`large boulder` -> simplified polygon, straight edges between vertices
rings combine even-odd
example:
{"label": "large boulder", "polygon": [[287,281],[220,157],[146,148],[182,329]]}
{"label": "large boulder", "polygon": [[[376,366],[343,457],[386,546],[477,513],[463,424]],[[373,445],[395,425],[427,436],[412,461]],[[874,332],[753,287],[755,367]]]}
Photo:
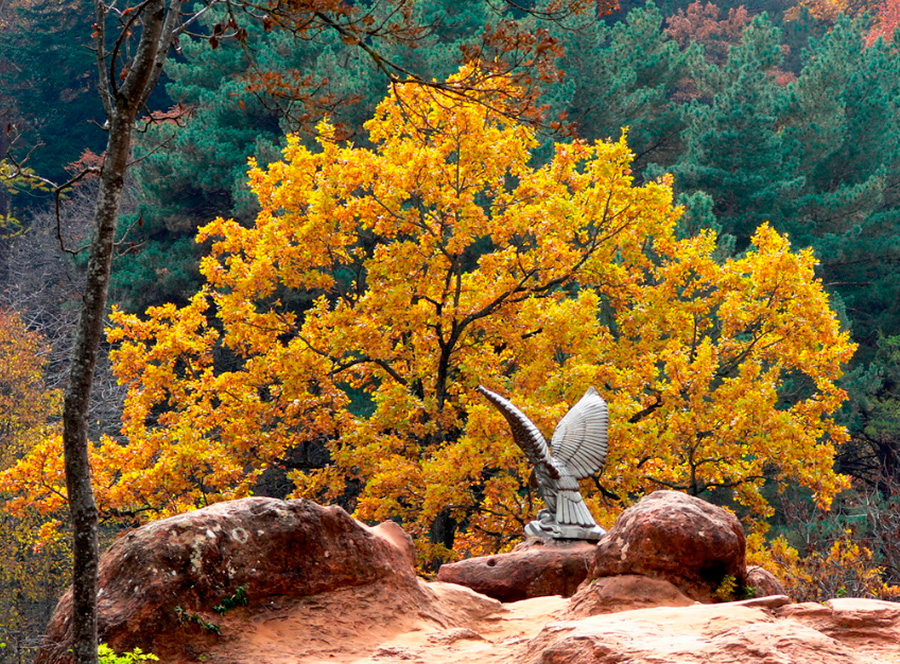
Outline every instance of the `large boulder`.
{"label": "large boulder", "polygon": [[786,591],[780,580],[773,574],[767,570],[759,566],[747,567],[746,581],[746,585],[753,595],[758,597],[778,595],[785,595]]}
{"label": "large boulder", "polygon": [[598,544],[588,581],[616,575],[642,575],[667,580],[690,598],[704,603],[729,599],[730,590],[740,590],[746,583],[745,554],[745,535],[741,524],[733,514],[697,498],[673,491],[657,491],[647,496],[621,514],[611,530]]}
{"label": "large boulder", "polygon": [[504,602],[511,602],[539,596],[558,595],[568,597],[574,594],[586,577],[595,553],[596,543],[583,541],[549,541],[538,538],[529,538],[513,552],[473,558],[450,564],[444,564],[439,571],[437,580],[466,586],[480,593]]}
{"label": "large boulder", "polygon": [[[99,638],[119,652],[139,647],[171,661],[187,656],[190,649],[203,650],[216,640],[217,606],[225,609],[244,602],[258,606],[270,598],[286,599],[314,595],[379,582],[390,595],[422,594],[414,569],[414,552],[410,539],[397,525],[389,522],[371,529],[352,518],[340,507],[322,507],[306,500],[285,501],[267,498],[250,498],[217,504],[200,510],[167,518],[136,529],[115,542],[101,559],[99,578]],[[40,652],[35,664],[50,664],[70,660],[72,589],[62,597],[48,627],[46,645]]]}

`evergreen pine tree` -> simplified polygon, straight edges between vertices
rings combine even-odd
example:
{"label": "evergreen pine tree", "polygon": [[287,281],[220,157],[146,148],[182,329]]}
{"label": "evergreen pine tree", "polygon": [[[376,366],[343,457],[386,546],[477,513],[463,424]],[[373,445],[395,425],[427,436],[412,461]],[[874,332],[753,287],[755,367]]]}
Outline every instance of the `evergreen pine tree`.
{"label": "evergreen pine tree", "polygon": [[759,15],[745,30],[740,43],[731,49],[728,59],[721,69],[711,66],[697,74],[703,96],[684,107],[687,127],[684,133],[685,153],[674,167],[677,189],[686,193],[703,191],[714,200],[714,213],[724,231],[737,237],[737,248],[742,249],[760,223],[768,221],[780,227],[784,219],[783,205],[803,181],[796,175],[796,165],[780,130],[779,121],[786,103],[785,90],[775,81],[772,73],[781,63],[780,34],[765,15]]}
{"label": "evergreen pine tree", "polygon": [[566,51],[559,65],[566,75],[565,82],[553,90],[550,97],[555,112],[564,114],[575,125],[578,136],[589,140],[615,138],[627,127],[629,146],[635,153],[634,169],[639,175],[650,162],[669,166],[679,151],[683,120],[673,99],[682,80],[689,75],[688,61],[695,51],[682,52],[664,30],[664,17],[652,1],[641,8],[632,9],[622,21],[611,24],[604,22],[575,26],[556,26],[554,33]]}
{"label": "evergreen pine tree", "polygon": [[896,304],[900,281],[892,267],[900,257],[900,194],[896,193],[900,182],[900,127],[896,118],[900,101],[900,57],[883,41],[863,49],[865,31],[861,23],[842,18],[824,38],[812,42],[798,81],[791,86],[791,102],[785,132],[805,176],[804,186],[794,202],[785,227],[798,244],[815,247],[827,284],[843,298],[858,341],[863,344],[863,353],[874,351],[879,331],[889,335],[900,332],[900,307]]}
{"label": "evergreen pine tree", "polygon": [[102,106],[96,95],[95,65],[88,49],[93,13],[82,9],[78,3],[42,0],[13,7],[9,21],[18,27],[5,30],[0,39],[0,70],[3,76],[2,95],[10,100],[19,112],[21,139],[14,149],[17,158],[28,156],[28,166],[44,177],[59,181],[67,179],[65,165],[78,159],[85,147],[100,152],[106,138],[100,128],[104,115]]}

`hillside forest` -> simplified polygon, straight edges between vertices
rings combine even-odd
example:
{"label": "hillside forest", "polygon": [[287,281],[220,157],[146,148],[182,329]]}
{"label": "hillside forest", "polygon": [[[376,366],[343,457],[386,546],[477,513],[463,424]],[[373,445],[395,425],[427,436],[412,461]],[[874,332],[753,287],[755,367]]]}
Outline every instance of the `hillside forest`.
{"label": "hillside forest", "polygon": [[[541,505],[524,458],[503,420],[476,392],[479,383],[510,398],[547,433],[591,385],[610,408],[610,456],[604,469],[582,482],[582,493],[602,527],[647,492],[662,488],[684,491],[735,511],[748,531],[749,559],[777,574],[797,599],[857,596],[900,599],[900,48],[898,0],[809,0],[558,2],[336,0],[304,25],[287,4],[200,3],[166,59],[159,84],[141,102],[119,210],[105,327],[88,414],[90,463],[103,544],[136,525],[223,500],[261,494],[339,504],[366,523],[395,519],[415,540],[422,574],[433,574],[443,562],[511,549]],[[72,547],[63,455],[63,398],[82,300],[108,126],[97,82],[97,16],[72,0],[0,0],[0,643],[0,661],[28,661],[58,596],[71,581]],[[122,35],[140,31],[122,8]]]}

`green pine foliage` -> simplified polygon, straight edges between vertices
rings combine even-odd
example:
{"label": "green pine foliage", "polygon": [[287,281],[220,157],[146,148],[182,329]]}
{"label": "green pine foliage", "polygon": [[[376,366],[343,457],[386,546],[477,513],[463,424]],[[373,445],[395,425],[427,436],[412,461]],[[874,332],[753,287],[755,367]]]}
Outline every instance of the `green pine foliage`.
{"label": "green pine foliage", "polygon": [[790,87],[790,109],[785,120],[785,133],[798,160],[798,172],[804,179],[804,186],[790,202],[789,222],[784,225],[799,244],[813,246],[822,263],[823,276],[844,301],[858,341],[864,344],[863,357],[874,351],[879,331],[889,335],[900,333],[900,312],[895,301],[900,283],[893,268],[900,256],[900,201],[897,191],[900,180],[900,126],[896,117],[900,103],[900,58],[893,47],[882,42],[863,49],[864,23],[841,18],[827,35],[811,44],[798,80]]}
{"label": "green pine foliage", "polygon": [[735,235],[739,249],[744,249],[756,227],[767,221],[780,228],[784,220],[784,203],[794,195],[802,181],[796,173],[791,152],[779,125],[786,103],[786,94],[771,72],[781,65],[780,33],[764,15],[760,15],[745,29],[740,43],[731,48],[727,62],[721,68],[702,64],[696,75],[701,96],[684,107],[687,127],[684,133],[685,152],[673,168],[676,179],[676,188],[684,193],[702,191],[713,198],[713,211],[724,232]]}
{"label": "green pine foliage", "polygon": [[565,81],[548,93],[555,115],[563,113],[568,121],[574,123],[577,135],[588,140],[615,138],[627,127],[629,145],[636,155],[634,167],[641,174],[650,162],[668,167],[680,151],[684,122],[675,99],[680,91],[680,85],[690,72],[689,61],[698,55],[695,49],[682,52],[664,30],[664,16],[652,1],[634,9],[620,22],[586,22],[579,18],[574,25],[556,25],[553,30],[566,52],[559,65],[566,75]]}
{"label": "green pine foliage", "polygon": [[3,64],[3,95],[12,100],[21,117],[21,139],[15,150],[19,158],[29,154],[28,165],[41,175],[59,181],[67,179],[65,165],[78,159],[85,148],[100,150],[106,138],[96,122],[104,117],[101,103],[95,92],[95,66],[88,49],[94,12],[77,9],[75,3],[40,0],[29,5],[17,6],[13,11],[12,23],[25,29],[9,30],[0,40],[0,60]]}

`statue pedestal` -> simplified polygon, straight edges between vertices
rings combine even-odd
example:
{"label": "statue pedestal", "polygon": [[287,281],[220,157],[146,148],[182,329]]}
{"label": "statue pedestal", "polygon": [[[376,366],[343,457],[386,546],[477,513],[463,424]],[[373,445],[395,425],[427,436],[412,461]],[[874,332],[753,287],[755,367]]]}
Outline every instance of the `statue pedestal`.
{"label": "statue pedestal", "polygon": [[527,524],[525,528],[525,535],[531,537],[538,537],[546,539],[554,539],[577,540],[598,541],[607,533],[604,529],[596,525],[590,528],[574,525],[562,525],[553,523],[549,523],[536,520]]}

